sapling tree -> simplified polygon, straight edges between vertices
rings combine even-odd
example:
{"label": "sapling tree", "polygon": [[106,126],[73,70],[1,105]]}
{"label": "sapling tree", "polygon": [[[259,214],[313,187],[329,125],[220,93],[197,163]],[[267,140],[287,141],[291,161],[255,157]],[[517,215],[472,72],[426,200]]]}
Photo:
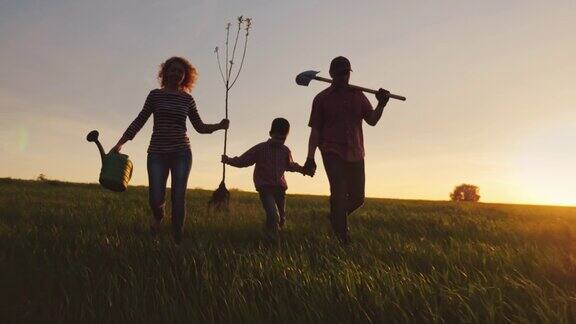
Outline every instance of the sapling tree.
{"label": "sapling tree", "polygon": [[[251,29],[252,19],[241,16],[237,17],[237,27],[236,32],[232,36],[234,38],[232,46],[231,42],[231,23],[226,24],[225,52],[223,62],[220,53],[220,48],[216,47],[214,51],[218,64],[219,70],[225,90],[225,118],[229,119],[229,92],[236,83],[244,65],[248,41],[248,37]],[[210,200],[209,205],[217,209],[228,209],[230,194],[225,184],[226,172],[226,165],[222,162],[222,179],[218,188],[214,191]],[[243,30],[244,38],[242,49],[242,56],[238,65],[235,61],[240,35]],[[227,150],[228,129],[226,129],[224,135],[223,154],[226,154]]]}

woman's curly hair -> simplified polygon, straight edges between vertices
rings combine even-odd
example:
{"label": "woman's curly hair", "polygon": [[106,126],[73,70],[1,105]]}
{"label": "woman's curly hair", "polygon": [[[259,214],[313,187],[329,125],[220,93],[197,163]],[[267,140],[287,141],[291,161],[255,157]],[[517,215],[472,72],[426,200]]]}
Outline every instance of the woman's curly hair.
{"label": "woman's curly hair", "polygon": [[186,58],[180,57],[175,56],[168,59],[160,65],[160,67],[157,78],[161,86],[164,88],[165,84],[164,76],[171,64],[178,62],[184,66],[185,72],[184,78],[180,86],[183,91],[189,92],[191,91],[198,77],[198,73],[196,69]]}

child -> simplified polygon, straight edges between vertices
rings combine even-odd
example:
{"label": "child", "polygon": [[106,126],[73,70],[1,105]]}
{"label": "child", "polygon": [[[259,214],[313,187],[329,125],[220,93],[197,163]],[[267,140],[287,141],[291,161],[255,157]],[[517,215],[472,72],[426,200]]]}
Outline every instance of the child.
{"label": "child", "polygon": [[266,229],[275,235],[283,226],[285,222],[285,192],[287,188],[287,184],[284,175],[285,171],[304,173],[304,168],[297,163],[293,162],[290,150],[284,144],[289,132],[290,124],[285,118],[275,118],[272,123],[269,140],[256,145],[240,156],[231,158],[222,154],[222,163],[237,167],[247,167],[255,164],[253,179],[267,217],[266,222]]}

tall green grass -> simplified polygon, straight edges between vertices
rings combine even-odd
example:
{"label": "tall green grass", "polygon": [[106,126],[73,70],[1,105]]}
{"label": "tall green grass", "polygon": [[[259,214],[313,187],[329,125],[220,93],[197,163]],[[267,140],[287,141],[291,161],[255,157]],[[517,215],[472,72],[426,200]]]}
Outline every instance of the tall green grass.
{"label": "tall green grass", "polygon": [[276,241],[267,240],[262,232],[264,217],[257,195],[233,191],[230,214],[212,214],[205,208],[211,192],[190,189],[187,198],[186,236],[181,247],[171,241],[168,218],[159,239],[148,236],[149,214],[146,187],[133,187],[119,195],[92,185],[0,179],[0,322],[271,322],[544,322],[576,322],[576,208],[371,199],[349,221],[354,244],[342,248],[331,235],[326,217],[328,210],[327,197],[289,196],[287,204],[288,221],[281,238]]}

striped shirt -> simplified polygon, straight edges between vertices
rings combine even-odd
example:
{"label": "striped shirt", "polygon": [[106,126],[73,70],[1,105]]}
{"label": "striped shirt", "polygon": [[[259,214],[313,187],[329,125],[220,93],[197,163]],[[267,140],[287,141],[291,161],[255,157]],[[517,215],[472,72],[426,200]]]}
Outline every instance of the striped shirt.
{"label": "striped shirt", "polygon": [[268,141],[257,144],[239,157],[230,158],[227,164],[237,167],[247,167],[255,164],[253,178],[255,186],[257,190],[264,186],[278,186],[286,190],[287,184],[284,175],[285,171],[296,172],[303,172],[302,167],[293,161],[289,148],[282,144],[277,144],[268,139]]}
{"label": "striped shirt", "polygon": [[124,140],[132,140],[144,125],[150,116],[154,115],[154,119],[153,131],[147,153],[165,153],[176,152],[190,149],[190,142],[187,134],[186,119],[189,118],[195,130],[201,133],[209,133],[210,131],[202,121],[198,113],[194,99],[190,94],[184,93],[171,93],[158,89],[154,89],[148,95],[141,111],[123,134]]}

